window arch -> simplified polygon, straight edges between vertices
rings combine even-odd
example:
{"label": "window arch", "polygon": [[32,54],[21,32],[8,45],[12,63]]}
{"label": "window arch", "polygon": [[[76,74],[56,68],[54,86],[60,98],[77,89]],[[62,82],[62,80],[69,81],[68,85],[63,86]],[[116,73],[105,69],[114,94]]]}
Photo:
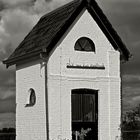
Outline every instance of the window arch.
{"label": "window arch", "polygon": [[78,39],[75,44],[74,49],[77,51],[82,51],[91,52],[95,52],[95,46],[94,42],[90,39],[86,37],[82,37]]}
{"label": "window arch", "polygon": [[26,107],[35,105],[36,101],[36,99],[35,90],[32,88],[31,87],[28,91],[28,96],[27,100]]}

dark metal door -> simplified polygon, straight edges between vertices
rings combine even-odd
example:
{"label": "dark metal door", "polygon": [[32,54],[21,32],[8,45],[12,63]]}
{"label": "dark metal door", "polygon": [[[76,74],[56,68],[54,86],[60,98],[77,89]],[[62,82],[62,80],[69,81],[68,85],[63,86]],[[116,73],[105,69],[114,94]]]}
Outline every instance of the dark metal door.
{"label": "dark metal door", "polygon": [[97,90],[85,89],[74,89],[76,90],[72,90],[72,98],[71,96],[72,102],[72,136],[73,140],[98,140],[98,92]]}

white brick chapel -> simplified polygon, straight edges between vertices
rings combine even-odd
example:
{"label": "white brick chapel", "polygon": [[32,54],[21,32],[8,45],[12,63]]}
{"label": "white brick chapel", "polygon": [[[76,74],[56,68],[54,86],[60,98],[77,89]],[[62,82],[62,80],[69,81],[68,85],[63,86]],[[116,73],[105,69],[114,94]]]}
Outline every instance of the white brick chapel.
{"label": "white brick chapel", "polygon": [[100,8],[94,0],[75,0],[43,16],[36,25],[15,50],[9,58],[3,62],[8,67],[12,65],[16,65],[16,134],[16,140],[96,140],[116,140],[120,134],[119,129],[121,122],[121,86],[120,63],[128,60],[130,55],[129,52],[116,32],[113,28]]}

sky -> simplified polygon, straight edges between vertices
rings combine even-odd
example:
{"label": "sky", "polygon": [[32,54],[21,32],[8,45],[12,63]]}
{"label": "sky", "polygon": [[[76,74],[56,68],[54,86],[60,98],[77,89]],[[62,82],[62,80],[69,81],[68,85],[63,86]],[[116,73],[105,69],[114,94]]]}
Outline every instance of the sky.
{"label": "sky", "polygon": [[[33,27],[37,23],[41,16],[71,1],[72,0],[0,0],[0,129],[4,127],[15,127],[15,110],[16,106],[15,99],[16,94],[15,93],[15,68],[16,67],[12,66],[6,69],[5,65],[2,64],[2,60],[6,59],[13,51],[19,44]],[[121,64],[122,74],[122,89],[123,99],[122,97],[123,105],[123,112],[127,111],[137,106],[140,102],[140,54],[139,56],[140,48],[140,0],[96,0],[99,5],[104,12],[107,17],[130,51],[133,56],[130,61],[122,65]]]}

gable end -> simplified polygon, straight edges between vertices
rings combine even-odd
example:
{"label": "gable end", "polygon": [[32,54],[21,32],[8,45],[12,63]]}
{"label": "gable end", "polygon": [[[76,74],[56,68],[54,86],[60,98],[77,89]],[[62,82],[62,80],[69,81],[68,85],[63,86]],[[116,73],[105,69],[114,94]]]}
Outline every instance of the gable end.
{"label": "gable end", "polygon": [[98,5],[94,0],[75,0],[47,14],[41,18],[37,24],[25,38],[21,43],[10,56],[7,60],[3,61],[3,63],[7,65],[7,67],[11,65],[16,64],[23,61],[23,60],[31,58],[33,56],[38,58],[40,55],[40,53],[44,52],[48,55],[50,51],[54,48],[56,44],[60,39],[75,20],[80,13],[83,9],[84,8],[86,8],[106,36],[114,48],[116,50],[120,51],[122,60],[128,60],[130,56],[130,53],[124,44],[121,39],[108,20]]}

